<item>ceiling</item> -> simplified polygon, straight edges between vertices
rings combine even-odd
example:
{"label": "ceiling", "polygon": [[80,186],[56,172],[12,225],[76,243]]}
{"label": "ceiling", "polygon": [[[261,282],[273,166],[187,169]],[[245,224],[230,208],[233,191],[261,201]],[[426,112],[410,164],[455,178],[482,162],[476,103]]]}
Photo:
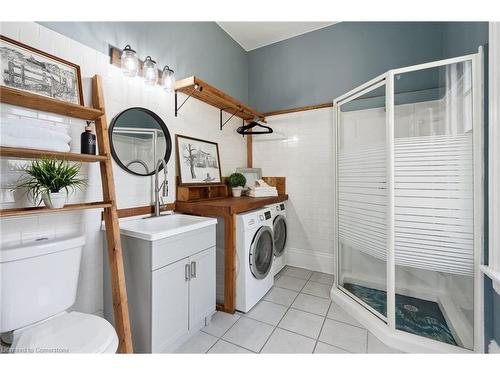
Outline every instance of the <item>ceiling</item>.
{"label": "ceiling", "polygon": [[219,26],[247,51],[255,49],[296,36],[332,25],[338,22],[217,22]]}

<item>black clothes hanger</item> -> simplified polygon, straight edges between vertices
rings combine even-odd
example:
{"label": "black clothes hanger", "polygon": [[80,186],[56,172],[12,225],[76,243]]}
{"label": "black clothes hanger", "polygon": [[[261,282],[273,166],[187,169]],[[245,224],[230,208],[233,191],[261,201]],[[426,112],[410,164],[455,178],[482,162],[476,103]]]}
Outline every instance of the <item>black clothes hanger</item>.
{"label": "black clothes hanger", "polygon": [[[263,134],[269,134],[273,133],[273,129],[267,126],[261,124],[255,121],[252,121],[252,122],[246,125],[241,126],[237,128],[237,133],[244,135]],[[248,131],[251,129],[256,128],[254,127],[258,127],[266,129],[267,130]]]}

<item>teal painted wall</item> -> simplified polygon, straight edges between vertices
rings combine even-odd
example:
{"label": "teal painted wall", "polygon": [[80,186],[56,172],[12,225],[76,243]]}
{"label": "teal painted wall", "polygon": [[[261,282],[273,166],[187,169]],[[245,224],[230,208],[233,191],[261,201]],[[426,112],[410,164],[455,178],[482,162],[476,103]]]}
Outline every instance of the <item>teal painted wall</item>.
{"label": "teal painted wall", "polygon": [[443,25],[443,58],[454,57],[474,53],[478,51],[478,46],[488,44],[488,22],[445,22]]}
{"label": "teal painted wall", "polygon": [[[248,52],[249,86],[249,104],[262,112],[330,102],[336,97],[390,69],[476,52],[479,45],[487,43],[488,35],[488,27],[486,22],[344,22],[337,24]],[[416,90],[423,88],[416,86],[426,84],[423,80],[415,83]]]}
{"label": "teal painted wall", "polygon": [[443,43],[443,23],[423,22],[344,22],[264,47],[249,52],[249,104],[264,112],[328,102],[336,97],[390,69],[436,60],[442,57]]}
{"label": "teal painted wall", "polygon": [[128,43],[136,50],[140,58],[144,59],[148,54],[162,66],[168,65],[174,69],[177,79],[195,75],[244,102],[248,102],[248,64],[246,51],[227,34],[214,22],[38,22],[42,25],[106,54],[109,50],[109,45],[122,48]]}

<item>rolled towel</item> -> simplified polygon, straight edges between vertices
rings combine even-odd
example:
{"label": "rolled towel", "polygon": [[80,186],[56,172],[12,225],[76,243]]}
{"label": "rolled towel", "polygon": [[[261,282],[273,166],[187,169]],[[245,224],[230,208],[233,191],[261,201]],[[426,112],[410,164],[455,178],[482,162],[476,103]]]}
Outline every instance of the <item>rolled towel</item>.
{"label": "rolled towel", "polygon": [[0,146],[34,149],[45,150],[50,151],[69,152],[70,148],[69,144],[62,141],[55,140],[39,139],[20,138],[9,136],[2,136],[0,139]]}
{"label": "rolled towel", "polygon": [[6,118],[2,118],[0,121],[0,126],[1,136],[8,136],[33,139],[44,139],[61,141],[68,144],[71,140],[70,136],[62,131],[52,129],[46,124],[41,125],[39,121],[35,120],[30,122],[30,120]]}

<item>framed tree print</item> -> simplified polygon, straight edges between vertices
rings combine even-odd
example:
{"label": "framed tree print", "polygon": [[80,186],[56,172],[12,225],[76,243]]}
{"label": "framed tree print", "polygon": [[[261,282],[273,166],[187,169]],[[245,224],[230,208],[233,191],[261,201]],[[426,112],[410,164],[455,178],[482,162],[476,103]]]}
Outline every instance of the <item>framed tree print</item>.
{"label": "framed tree print", "polygon": [[176,134],[177,164],[178,173],[180,180],[180,185],[219,184],[222,182],[219,153],[217,143]]}

